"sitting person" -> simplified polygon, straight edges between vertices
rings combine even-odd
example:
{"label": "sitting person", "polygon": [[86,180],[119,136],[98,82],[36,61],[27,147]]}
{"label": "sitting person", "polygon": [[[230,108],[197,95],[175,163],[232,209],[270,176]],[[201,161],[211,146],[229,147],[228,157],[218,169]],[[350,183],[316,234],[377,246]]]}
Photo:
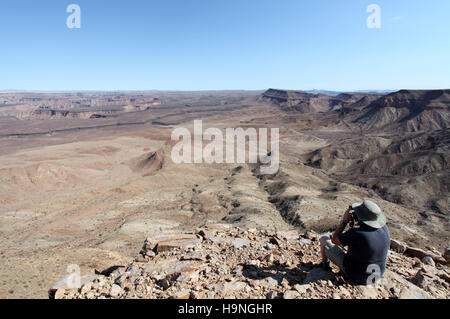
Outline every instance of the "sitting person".
{"label": "sitting person", "polygon": [[[341,222],[337,230],[333,233],[331,238],[327,235],[321,237],[320,239],[322,260],[321,267],[331,271],[328,259],[339,267],[347,277],[355,283],[365,285],[373,283],[383,276],[386,268],[386,259],[390,244],[390,236],[389,231],[386,225],[386,218],[379,206],[370,200],[366,200],[362,203],[357,203],[350,206],[345,213]],[[348,231],[343,232],[348,224],[356,222],[356,227],[351,227]],[[348,247],[347,253],[340,247]],[[377,277],[373,279],[372,273]]]}

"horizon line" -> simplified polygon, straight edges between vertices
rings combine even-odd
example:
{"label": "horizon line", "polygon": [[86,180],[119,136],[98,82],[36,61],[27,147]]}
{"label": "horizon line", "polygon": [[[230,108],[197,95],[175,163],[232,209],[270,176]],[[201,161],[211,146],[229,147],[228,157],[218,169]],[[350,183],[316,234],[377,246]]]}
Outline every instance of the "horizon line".
{"label": "horizon line", "polygon": [[[320,89],[300,89],[284,88],[268,87],[270,88],[258,89],[194,89],[190,90],[182,89],[74,89],[52,90],[53,89],[45,90],[23,89],[0,89],[0,93],[65,93],[88,92],[212,92],[235,91],[247,91],[251,92],[256,91],[265,91],[271,89],[290,91],[301,91],[308,92],[312,91],[331,92],[349,93],[350,92],[392,92],[402,90],[407,88],[397,89],[368,89],[346,90]],[[425,90],[438,90],[441,88],[436,88],[434,89],[422,89]],[[416,90],[422,90],[420,89],[413,89]]]}
{"label": "horizon line", "polygon": [[290,89],[270,87],[263,89],[195,89],[191,90],[177,89],[108,89],[104,90],[100,89],[79,89],[57,90],[45,90],[11,89],[0,89],[0,93],[74,93],[92,93],[96,92],[105,93],[135,93],[139,92],[150,93],[160,93],[193,92],[263,92],[270,89],[288,91],[296,91],[300,92],[329,94],[336,93],[390,93],[397,92],[402,90],[417,91],[450,90],[450,88],[415,88],[379,89],[368,89],[346,90],[320,89]]}

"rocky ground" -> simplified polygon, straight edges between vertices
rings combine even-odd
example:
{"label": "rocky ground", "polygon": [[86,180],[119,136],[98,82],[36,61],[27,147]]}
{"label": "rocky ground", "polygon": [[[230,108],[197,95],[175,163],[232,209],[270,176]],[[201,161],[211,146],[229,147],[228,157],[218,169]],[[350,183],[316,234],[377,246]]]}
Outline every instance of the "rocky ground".
{"label": "rocky ground", "polygon": [[63,299],[69,298],[84,299],[127,298],[173,298],[177,299],[248,298],[282,298],[287,299],[320,298],[346,299],[359,298],[397,298],[401,299],[420,298],[450,298],[450,287],[449,250],[441,254],[431,247],[427,250],[412,248],[393,240],[387,261],[387,270],[383,278],[374,285],[368,286],[353,285],[333,266],[332,271],[326,271],[316,266],[320,261],[318,234],[311,231],[301,234],[296,231],[273,231],[250,229],[245,230],[228,224],[208,224],[191,232],[163,232],[146,239],[142,249],[132,263],[125,267],[114,267],[82,277],[80,289],[68,289],[67,284],[70,280],[70,274],[54,285],[49,291],[50,298]]}

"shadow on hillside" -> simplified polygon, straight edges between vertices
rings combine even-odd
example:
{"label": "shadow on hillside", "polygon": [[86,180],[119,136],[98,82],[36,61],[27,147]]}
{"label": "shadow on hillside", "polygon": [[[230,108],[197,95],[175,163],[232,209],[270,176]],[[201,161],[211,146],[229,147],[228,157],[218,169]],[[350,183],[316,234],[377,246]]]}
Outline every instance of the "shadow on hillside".
{"label": "shadow on hillside", "polygon": [[[317,282],[319,280],[331,280],[333,283],[338,284],[348,283],[345,279],[342,272],[337,273],[324,270],[311,262],[305,263],[299,262],[296,267],[290,268],[278,264],[274,264],[264,267],[252,266],[241,264],[244,268],[241,274],[246,278],[256,280],[262,280],[266,279],[265,285],[275,285],[274,279],[278,285],[283,285],[283,280],[284,278],[291,288],[292,287],[297,284],[304,284],[307,278],[309,283]],[[268,279],[272,277],[272,280]]]}

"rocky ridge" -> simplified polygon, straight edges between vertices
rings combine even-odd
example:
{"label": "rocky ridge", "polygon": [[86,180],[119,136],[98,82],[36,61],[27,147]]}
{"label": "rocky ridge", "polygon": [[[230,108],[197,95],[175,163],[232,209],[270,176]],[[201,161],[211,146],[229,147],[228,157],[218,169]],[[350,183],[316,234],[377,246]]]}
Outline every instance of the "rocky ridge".
{"label": "rocky ridge", "polygon": [[288,112],[309,113],[314,113],[338,111],[342,114],[348,113],[354,111],[359,111],[385,94],[365,93],[342,93],[334,96],[320,93],[314,93],[303,91],[273,89],[269,89],[260,96],[263,101],[267,101],[272,104],[277,105],[283,110]]}
{"label": "rocky ridge", "polygon": [[398,130],[405,132],[412,132],[448,129],[450,120],[450,90],[401,90],[382,97],[374,101],[364,109],[364,114],[355,120],[364,130],[370,130],[381,129],[385,131]]}
{"label": "rocky ridge", "polygon": [[307,113],[324,112],[329,111],[330,107],[330,100],[333,99],[329,96],[321,94],[313,94],[302,91],[293,91],[273,89],[270,89],[262,94],[262,99],[274,103],[279,106],[286,111],[296,111],[302,113]]}
{"label": "rocky ridge", "polygon": [[282,298],[286,299],[327,298],[342,299],[365,298],[397,298],[401,299],[420,298],[450,298],[450,271],[448,265],[450,254],[449,248],[442,254],[432,248],[427,251],[407,246],[393,239],[387,261],[387,270],[383,278],[376,285],[360,286],[350,284],[335,267],[330,272],[316,266],[320,261],[318,234],[311,231],[301,234],[296,231],[272,231],[252,229],[245,230],[228,224],[209,224],[193,232],[181,232],[169,231],[147,238],[139,254],[129,266],[116,266],[81,278],[81,289],[71,289],[67,287],[67,276],[54,285],[49,291],[50,298],[63,299],[148,298],[201,299],[232,299],[265,298],[269,299]]}

